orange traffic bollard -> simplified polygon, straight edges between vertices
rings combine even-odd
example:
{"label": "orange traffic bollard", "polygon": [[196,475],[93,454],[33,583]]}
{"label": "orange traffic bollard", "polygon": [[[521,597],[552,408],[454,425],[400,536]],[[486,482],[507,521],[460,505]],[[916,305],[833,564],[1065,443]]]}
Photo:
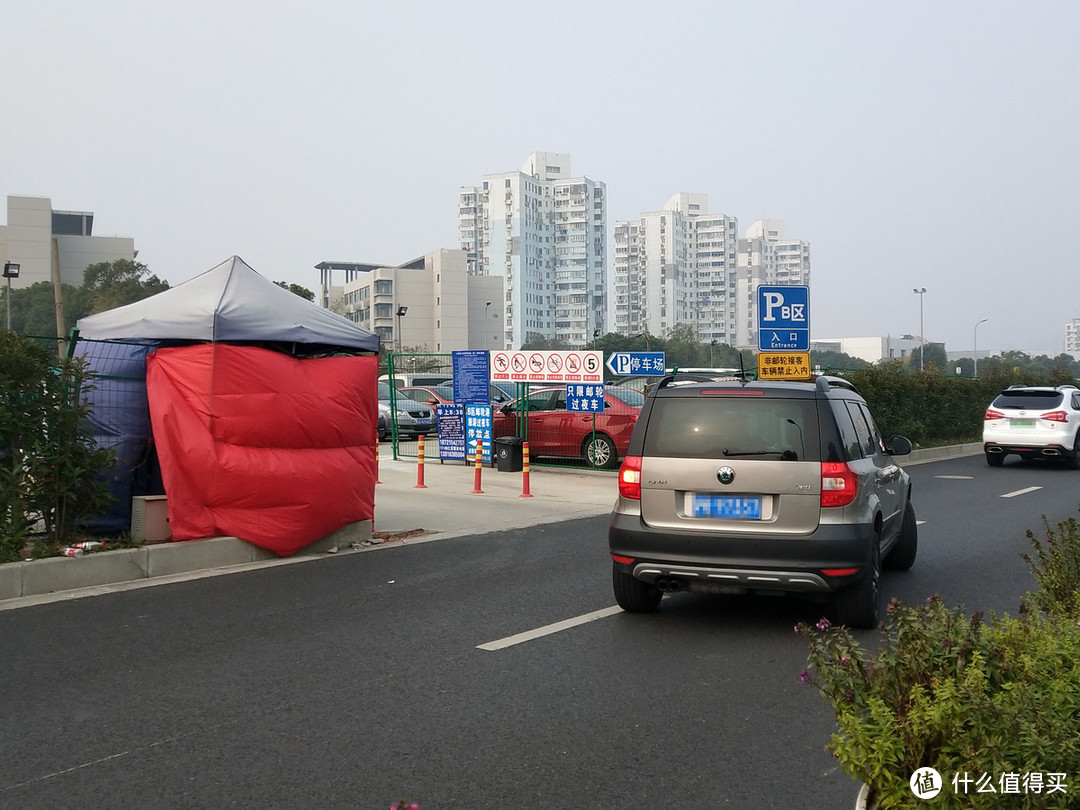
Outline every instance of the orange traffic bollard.
{"label": "orange traffic bollard", "polygon": [[530,477],[529,454],[529,447],[527,441],[522,444],[523,460],[523,493],[518,497],[525,498],[529,498],[533,497],[530,491]]}
{"label": "orange traffic bollard", "polygon": [[470,494],[483,494],[481,487],[481,477],[483,452],[483,439],[478,439],[476,446],[475,463],[474,488]]}
{"label": "orange traffic bollard", "polygon": [[418,439],[418,454],[417,477],[417,482],[414,488],[426,488],[424,481],[424,446],[425,438],[423,434],[421,434]]}

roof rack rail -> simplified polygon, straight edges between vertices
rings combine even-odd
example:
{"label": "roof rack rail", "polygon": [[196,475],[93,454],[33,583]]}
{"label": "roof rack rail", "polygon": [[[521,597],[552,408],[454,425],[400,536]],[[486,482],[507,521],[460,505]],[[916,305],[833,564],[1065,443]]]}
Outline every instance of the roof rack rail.
{"label": "roof rack rail", "polygon": [[859,393],[857,388],[848,380],[841,377],[826,375],[819,375],[815,381],[818,391],[827,391],[834,387],[847,389],[855,393]]}

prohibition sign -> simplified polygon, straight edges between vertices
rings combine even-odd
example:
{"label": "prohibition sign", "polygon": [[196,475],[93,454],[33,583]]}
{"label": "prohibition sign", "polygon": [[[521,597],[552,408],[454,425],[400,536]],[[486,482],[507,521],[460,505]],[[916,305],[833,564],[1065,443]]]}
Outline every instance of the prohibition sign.
{"label": "prohibition sign", "polygon": [[543,371],[544,367],[544,359],[542,354],[531,354],[529,360],[531,370],[535,373],[539,373]]}
{"label": "prohibition sign", "polygon": [[519,373],[524,372],[527,364],[524,354],[514,354],[511,361],[514,372]]}
{"label": "prohibition sign", "polygon": [[576,374],[580,372],[580,358],[575,354],[571,353],[566,356],[565,362],[565,366],[567,373]]}
{"label": "prohibition sign", "polygon": [[501,372],[507,371],[509,364],[509,357],[504,353],[496,353],[492,361],[496,371]]}
{"label": "prohibition sign", "polygon": [[558,354],[552,354],[548,355],[547,362],[548,370],[554,374],[558,374],[562,372],[562,357]]}

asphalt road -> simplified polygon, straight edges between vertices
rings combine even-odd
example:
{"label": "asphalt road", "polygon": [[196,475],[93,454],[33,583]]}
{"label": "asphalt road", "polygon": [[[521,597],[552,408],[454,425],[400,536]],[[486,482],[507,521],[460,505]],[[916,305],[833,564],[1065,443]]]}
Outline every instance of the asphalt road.
{"label": "asphalt road", "polygon": [[[407,546],[0,612],[0,682],[6,701],[0,740],[0,807],[25,808],[387,808],[396,799],[412,799],[424,810],[443,808],[624,808],[628,807],[853,808],[857,788],[824,750],[833,723],[823,699],[796,679],[806,653],[792,626],[819,618],[822,606],[796,599],[675,594],[652,616],[633,616],[613,610],[605,543],[605,517]],[[885,574],[884,594],[916,602],[935,592],[972,610],[1012,611],[1033,582],[1020,554],[1028,549],[1024,530],[1075,515],[1080,472],[1014,462],[995,470],[975,456],[911,467],[920,526],[921,554],[912,572]]]}

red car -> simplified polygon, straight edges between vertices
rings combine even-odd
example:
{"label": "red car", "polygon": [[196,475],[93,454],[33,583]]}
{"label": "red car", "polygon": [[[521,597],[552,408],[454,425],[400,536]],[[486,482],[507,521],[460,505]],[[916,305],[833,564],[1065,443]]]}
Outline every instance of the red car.
{"label": "red car", "polygon": [[[558,387],[548,387],[531,391],[527,396],[504,405],[493,413],[493,438],[522,435],[528,442],[531,457],[541,456],[585,459],[591,466],[612,469],[618,466],[619,458],[625,455],[631,434],[644,401],[644,394],[632,389],[609,387],[605,390],[604,412],[596,413],[567,411],[566,385]],[[517,428],[520,419],[525,421],[524,429],[519,432]]]}

